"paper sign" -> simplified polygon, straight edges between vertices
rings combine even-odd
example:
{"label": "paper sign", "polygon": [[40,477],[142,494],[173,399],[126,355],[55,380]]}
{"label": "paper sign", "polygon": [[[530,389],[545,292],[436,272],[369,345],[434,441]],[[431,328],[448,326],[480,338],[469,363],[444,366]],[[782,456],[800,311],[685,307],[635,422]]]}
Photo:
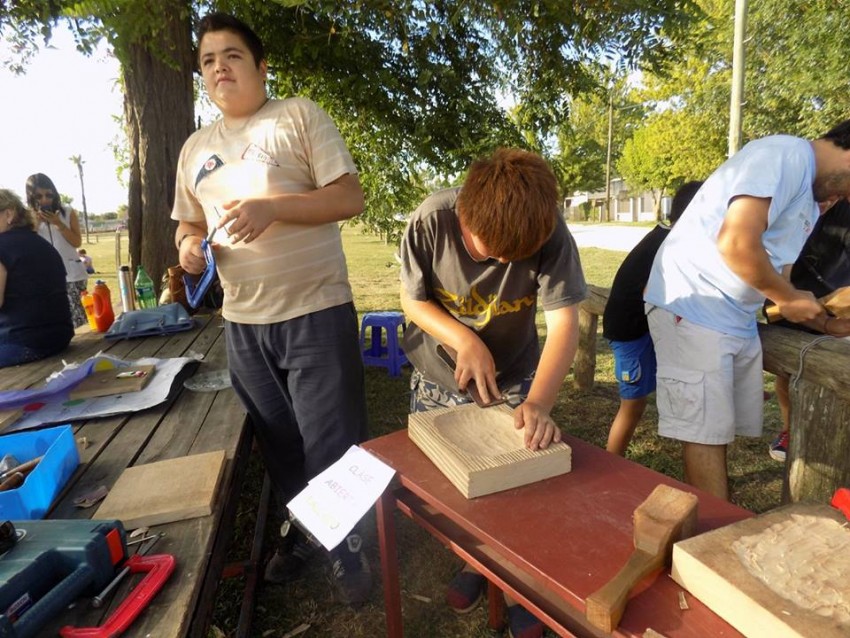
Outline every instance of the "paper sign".
{"label": "paper sign", "polygon": [[394,470],[358,446],[352,446],[338,461],[310,481],[307,487],[288,503],[288,508],[293,516],[328,550],[333,549],[344,539],[382,494],[394,474]]}

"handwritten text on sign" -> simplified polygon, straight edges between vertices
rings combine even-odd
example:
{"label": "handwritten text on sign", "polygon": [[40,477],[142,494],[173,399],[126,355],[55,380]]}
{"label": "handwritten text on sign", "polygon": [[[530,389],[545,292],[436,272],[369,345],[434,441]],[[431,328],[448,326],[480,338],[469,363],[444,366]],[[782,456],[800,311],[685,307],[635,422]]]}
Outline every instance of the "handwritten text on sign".
{"label": "handwritten text on sign", "polygon": [[394,474],[394,470],[358,446],[352,446],[338,461],[311,480],[307,487],[288,503],[289,510],[307,530],[329,550],[337,546],[349,533],[381,495]]}

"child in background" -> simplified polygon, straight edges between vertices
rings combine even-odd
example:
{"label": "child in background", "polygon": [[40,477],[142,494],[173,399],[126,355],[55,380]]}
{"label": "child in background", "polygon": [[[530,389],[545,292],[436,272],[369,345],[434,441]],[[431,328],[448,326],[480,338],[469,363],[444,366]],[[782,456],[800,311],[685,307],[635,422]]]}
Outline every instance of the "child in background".
{"label": "child in background", "polygon": [[95,270],[93,266],[93,262],[91,256],[88,255],[86,249],[82,248],[78,248],[77,252],[86,270],[87,274],[95,274]]}
{"label": "child in background", "polygon": [[691,181],[679,188],[672,201],[669,219],[670,226],[659,224],[638,243],[626,257],[616,273],[603,316],[603,336],[609,341],[615,360],[615,373],[618,383],[620,405],[611,427],[606,448],[610,452],[624,457],[635,429],[645,410],[648,395],[656,390],[656,358],[644,309],[643,292],[648,279],[654,258],[662,242],[701,186],[702,181]]}

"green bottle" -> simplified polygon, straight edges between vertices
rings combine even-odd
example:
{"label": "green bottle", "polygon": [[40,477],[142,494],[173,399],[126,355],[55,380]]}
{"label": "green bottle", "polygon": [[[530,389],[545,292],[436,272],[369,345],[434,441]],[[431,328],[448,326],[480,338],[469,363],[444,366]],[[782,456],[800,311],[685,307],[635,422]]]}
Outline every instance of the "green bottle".
{"label": "green bottle", "polygon": [[153,308],[157,307],[157,303],[153,281],[141,265],[138,268],[134,284],[138,302],[140,308]]}

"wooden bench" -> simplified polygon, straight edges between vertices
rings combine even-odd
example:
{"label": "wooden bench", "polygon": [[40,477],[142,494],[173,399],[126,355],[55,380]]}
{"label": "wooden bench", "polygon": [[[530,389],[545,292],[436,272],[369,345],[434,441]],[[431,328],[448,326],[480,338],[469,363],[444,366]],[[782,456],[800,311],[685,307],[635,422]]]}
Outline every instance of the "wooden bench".
{"label": "wooden bench", "polygon": [[[783,502],[815,501],[827,502],[838,487],[850,485],[850,457],[846,454],[850,446],[850,402],[846,399],[850,394],[850,340],[828,337],[772,325],[759,324],[759,332],[762,344],[764,370],[775,374],[794,375],[800,373],[799,381],[791,384],[792,411],[790,444],[786,461],[788,469],[783,489]],[[581,302],[579,313],[579,346],[574,367],[576,386],[584,390],[592,388],[595,375],[599,317],[603,314],[611,289],[588,285],[588,298]]]}
{"label": "wooden bench", "polygon": [[[126,636],[205,636],[215,594],[220,579],[252,442],[244,410],[231,388],[206,394],[184,390],[181,382],[193,374],[197,366],[191,363],[178,375],[167,402],[139,412],[72,423],[82,462],[48,513],[48,519],[90,518],[97,508],[81,509],[74,506],[74,499],[104,485],[110,489],[124,469],[135,465],[217,450],[225,450],[227,461],[212,515],[159,526],[155,529],[166,533],[153,552],[174,554],[178,567],[160,593],[127,632]],[[85,328],[79,329],[68,350],[53,358],[0,370],[0,389],[23,388],[39,385],[49,373],[62,369],[62,360],[80,362],[102,351],[126,360],[148,357],[164,358],[203,355],[202,371],[227,367],[223,322],[218,314],[197,315],[195,329],[165,337],[152,337],[111,342]],[[48,629],[54,636],[61,625],[96,626],[111,613],[117,603],[97,610],[82,600],[61,615]],[[121,601],[132,586],[127,578],[110,601]]]}

